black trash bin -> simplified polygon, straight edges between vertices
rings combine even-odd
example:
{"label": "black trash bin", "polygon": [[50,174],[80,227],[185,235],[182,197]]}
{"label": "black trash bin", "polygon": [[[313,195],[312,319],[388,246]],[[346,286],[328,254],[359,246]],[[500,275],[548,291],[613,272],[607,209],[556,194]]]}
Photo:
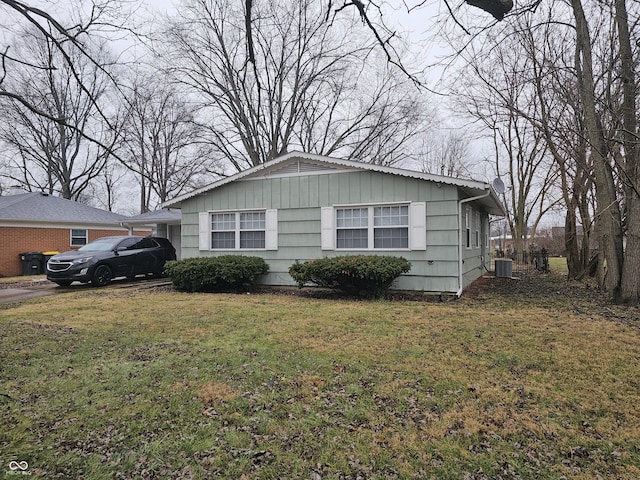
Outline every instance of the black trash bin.
{"label": "black trash bin", "polygon": [[22,262],[22,275],[36,275],[44,273],[44,266],[43,262],[44,258],[43,254],[40,252],[27,252],[21,253],[19,255]]}

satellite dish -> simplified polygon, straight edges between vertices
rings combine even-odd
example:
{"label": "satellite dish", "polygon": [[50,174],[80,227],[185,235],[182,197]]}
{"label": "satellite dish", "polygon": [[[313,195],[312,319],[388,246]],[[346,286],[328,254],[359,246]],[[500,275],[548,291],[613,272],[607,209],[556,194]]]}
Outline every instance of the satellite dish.
{"label": "satellite dish", "polygon": [[497,177],[492,181],[492,185],[497,194],[502,194],[505,192],[506,188],[504,182],[498,177]]}

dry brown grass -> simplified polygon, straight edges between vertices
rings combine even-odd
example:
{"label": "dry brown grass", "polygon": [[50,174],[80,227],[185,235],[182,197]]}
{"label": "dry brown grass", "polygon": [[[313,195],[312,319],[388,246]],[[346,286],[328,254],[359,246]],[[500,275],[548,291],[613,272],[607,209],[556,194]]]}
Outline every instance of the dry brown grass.
{"label": "dry brown grass", "polygon": [[212,405],[218,404],[224,402],[228,402],[237,399],[241,394],[241,392],[234,388],[226,384],[218,382],[208,382],[198,388],[197,397],[202,400],[205,404]]}
{"label": "dry brown grass", "polygon": [[532,279],[487,283],[472,296],[455,302],[376,301],[368,302],[268,294],[248,295],[183,294],[166,292],[84,289],[0,309],[0,367],[8,400],[0,404],[5,431],[0,432],[0,457],[28,461],[34,475],[48,478],[81,475],[87,478],[187,478],[186,467],[194,478],[310,478],[434,478],[443,479],[534,478],[640,478],[640,316],[636,308],[608,306],[597,293],[550,275]]}

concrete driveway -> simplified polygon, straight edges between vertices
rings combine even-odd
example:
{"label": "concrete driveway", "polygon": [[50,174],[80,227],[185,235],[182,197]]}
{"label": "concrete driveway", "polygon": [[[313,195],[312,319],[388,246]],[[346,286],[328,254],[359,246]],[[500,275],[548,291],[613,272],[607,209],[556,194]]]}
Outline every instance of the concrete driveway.
{"label": "concrete driveway", "polygon": [[8,283],[4,284],[0,283],[0,304],[12,303],[30,299],[42,297],[56,293],[57,285],[45,279],[39,279],[28,280]]}
{"label": "concrete driveway", "polygon": [[[25,280],[17,280],[4,283],[0,281],[0,304],[13,303],[35,298],[82,289],[91,289],[96,288],[89,284],[82,284],[76,283],[69,287],[61,287],[54,283],[49,281],[44,277],[25,277]],[[171,282],[165,278],[156,279],[143,276],[139,276],[135,279],[131,280],[125,277],[112,280],[109,288],[125,288],[142,289],[162,287],[171,285]]]}

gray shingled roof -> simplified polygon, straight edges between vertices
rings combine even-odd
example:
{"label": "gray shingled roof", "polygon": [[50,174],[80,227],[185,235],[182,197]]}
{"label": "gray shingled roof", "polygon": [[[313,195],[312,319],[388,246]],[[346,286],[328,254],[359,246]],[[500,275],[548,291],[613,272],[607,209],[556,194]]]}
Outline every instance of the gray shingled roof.
{"label": "gray shingled roof", "polygon": [[5,196],[0,196],[0,221],[13,221],[59,223],[90,224],[99,224],[112,226],[124,221],[128,217],[92,207],[70,200],[38,192],[27,193]]}
{"label": "gray shingled roof", "polygon": [[131,225],[140,225],[161,223],[170,224],[180,224],[181,220],[181,211],[178,209],[162,209],[134,216],[128,217],[124,222]]}

